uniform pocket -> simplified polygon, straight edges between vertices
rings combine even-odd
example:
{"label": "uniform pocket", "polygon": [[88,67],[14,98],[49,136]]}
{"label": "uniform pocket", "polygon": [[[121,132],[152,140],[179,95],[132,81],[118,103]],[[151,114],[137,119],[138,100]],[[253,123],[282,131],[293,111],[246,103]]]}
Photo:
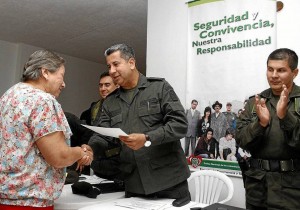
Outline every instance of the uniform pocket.
{"label": "uniform pocket", "polygon": [[265,172],[259,170],[251,169],[245,172],[245,174],[246,179],[245,180],[246,199],[251,203],[258,204],[262,204],[266,203],[267,195],[266,185]]}
{"label": "uniform pocket", "polygon": [[130,163],[122,163],[122,165],[121,163],[119,167],[120,169],[124,174],[125,175],[131,174],[134,168],[134,165]]}
{"label": "uniform pocket", "polygon": [[172,164],[177,162],[177,159],[175,155],[168,155],[170,156],[158,157],[150,160],[150,164],[152,169],[156,169],[161,168],[172,165]]}
{"label": "uniform pocket", "polygon": [[119,115],[116,115],[112,117],[111,118],[111,126],[114,127],[118,124],[122,122],[122,114],[117,114]]}
{"label": "uniform pocket", "polygon": [[151,127],[159,123],[159,124],[162,123],[163,115],[162,117],[161,110],[159,101],[157,98],[153,98],[151,99],[145,100],[140,102],[140,105],[138,109],[138,114],[143,123],[148,127]]}
{"label": "uniform pocket", "polygon": [[284,198],[285,209],[299,209],[300,203],[299,205],[300,196],[299,192],[300,188],[300,172],[296,171],[298,172],[290,172],[282,173],[281,178],[281,193],[283,200]]}
{"label": "uniform pocket", "polygon": [[286,188],[294,188],[298,190],[300,189],[300,172],[289,172],[285,173],[282,173],[282,186]]}

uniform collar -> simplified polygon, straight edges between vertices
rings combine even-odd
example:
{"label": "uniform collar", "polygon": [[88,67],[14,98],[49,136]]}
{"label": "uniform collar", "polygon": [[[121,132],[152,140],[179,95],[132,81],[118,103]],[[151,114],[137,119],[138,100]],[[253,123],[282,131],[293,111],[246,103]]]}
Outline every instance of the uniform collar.
{"label": "uniform collar", "polygon": [[[300,97],[300,87],[298,86],[294,83],[293,84],[293,85],[291,93],[289,94],[289,98],[293,98]],[[269,99],[273,97],[272,89],[270,88],[264,91],[259,94],[261,97]]]}
{"label": "uniform collar", "polygon": [[[146,78],[143,74],[139,73],[139,77],[137,85],[135,88],[140,89],[145,88],[149,85],[147,80],[147,76]],[[118,88],[118,90],[116,90],[116,97],[119,97],[120,96],[122,87]]]}
{"label": "uniform collar", "polygon": [[139,89],[142,88],[146,88],[148,85],[147,77],[146,77],[142,74],[140,72],[139,76],[139,80],[137,85],[137,89],[138,87]]}

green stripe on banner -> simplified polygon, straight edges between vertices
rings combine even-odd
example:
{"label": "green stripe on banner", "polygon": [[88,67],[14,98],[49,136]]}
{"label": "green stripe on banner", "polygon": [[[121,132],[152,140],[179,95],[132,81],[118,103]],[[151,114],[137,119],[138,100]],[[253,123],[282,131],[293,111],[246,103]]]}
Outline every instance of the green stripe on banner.
{"label": "green stripe on banner", "polygon": [[227,170],[240,171],[240,168],[238,162],[234,161],[227,161],[221,160],[209,159],[203,158],[201,163],[200,166],[201,167],[213,168],[218,169],[223,169]]}
{"label": "green stripe on banner", "polygon": [[220,1],[225,1],[223,0],[196,0],[188,2],[188,7],[191,7],[203,4],[215,2]]}

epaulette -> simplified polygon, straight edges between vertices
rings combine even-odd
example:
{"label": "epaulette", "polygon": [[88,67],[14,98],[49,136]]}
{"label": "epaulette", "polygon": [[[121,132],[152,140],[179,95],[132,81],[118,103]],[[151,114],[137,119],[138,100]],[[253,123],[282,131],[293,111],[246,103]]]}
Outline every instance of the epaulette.
{"label": "epaulette", "polygon": [[116,93],[117,91],[118,93],[119,88],[116,88],[116,89],[107,95],[106,97],[108,97]]}
{"label": "epaulette", "polygon": [[152,81],[163,81],[164,79],[165,78],[153,77],[147,77],[147,80]]}

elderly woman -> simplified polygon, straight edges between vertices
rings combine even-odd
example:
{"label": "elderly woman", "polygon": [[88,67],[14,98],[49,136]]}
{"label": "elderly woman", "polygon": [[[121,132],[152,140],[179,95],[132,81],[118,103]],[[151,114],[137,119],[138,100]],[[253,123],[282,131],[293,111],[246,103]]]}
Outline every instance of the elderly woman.
{"label": "elderly woman", "polygon": [[23,74],[22,81],[12,87],[4,93],[0,100],[0,210],[15,209],[53,209],[54,200],[58,198],[62,190],[64,183],[66,174],[64,168],[78,162],[77,168],[90,164],[92,160],[93,154],[91,148],[86,145],[79,147],[69,147],[71,132],[63,111],[56,99],[65,87],[64,78],[65,70],[64,63],[64,59],[57,55],[46,50],[40,50],[33,53],[25,65]]}

